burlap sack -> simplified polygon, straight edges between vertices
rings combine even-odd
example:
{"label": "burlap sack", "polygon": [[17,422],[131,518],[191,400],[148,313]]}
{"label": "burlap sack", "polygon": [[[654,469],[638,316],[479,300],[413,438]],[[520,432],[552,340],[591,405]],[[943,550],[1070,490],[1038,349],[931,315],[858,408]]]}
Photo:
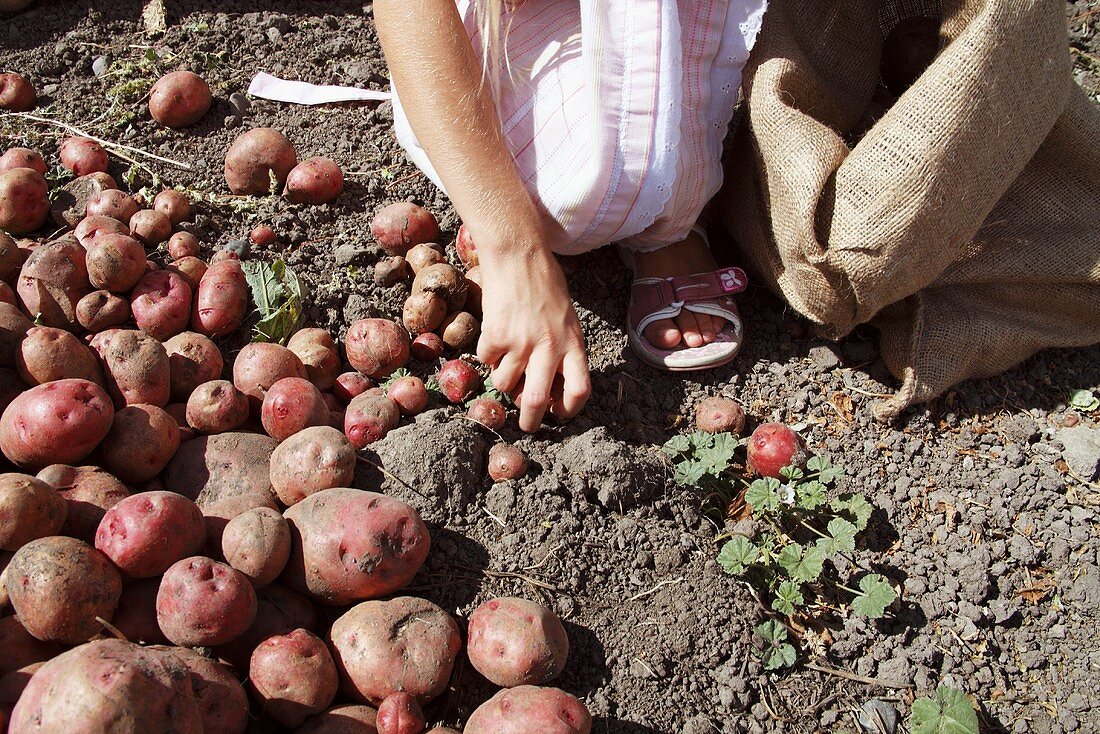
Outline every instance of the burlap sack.
{"label": "burlap sack", "polygon": [[[727,159],[727,181],[715,207],[749,264],[796,309],[835,338],[866,322],[879,327],[883,359],[903,384],[895,397],[875,408],[880,418],[894,417],[909,404],[932,399],[963,379],[995,375],[1047,347],[1100,343],[1100,112],[1073,83],[1062,4],[1045,0],[946,0],[942,3],[863,0],[772,0],[744,80],[747,111]],[[853,148],[844,140],[873,107],[883,38],[906,13],[927,13],[939,10],[943,48],[933,64]]]}

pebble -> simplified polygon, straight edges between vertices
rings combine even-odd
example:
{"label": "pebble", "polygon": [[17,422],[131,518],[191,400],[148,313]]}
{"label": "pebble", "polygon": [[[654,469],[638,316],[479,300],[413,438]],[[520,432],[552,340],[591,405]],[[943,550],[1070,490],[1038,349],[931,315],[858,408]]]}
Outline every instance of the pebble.
{"label": "pebble", "polygon": [[234,92],[229,96],[228,101],[236,117],[242,117],[251,110],[251,104],[246,95],[239,92]]}
{"label": "pebble", "polygon": [[371,250],[360,245],[349,243],[345,243],[336,248],[334,252],[334,259],[337,265],[342,266],[346,266],[360,263],[371,254]]}
{"label": "pebble", "polygon": [[101,77],[109,71],[110,63],[108,57],[104,55],[100,55],[93,59],[91,67],[94,76]]}
{"label": "pebble", "polygon": [[823,345],[811,348],[808,355],[820,370],[827,371],[835,368],[840,365],[840,360],[833,348]]}
{"label": "pebble", "polygon": [[1100,473],[1100,430],[1082,425],[1078,425],[1070,428],[1063,428],[1057,432],[1057,440],[1063,444],[1062,456],[1071,470],[1080,477],[1090,481],[1097,478]]}

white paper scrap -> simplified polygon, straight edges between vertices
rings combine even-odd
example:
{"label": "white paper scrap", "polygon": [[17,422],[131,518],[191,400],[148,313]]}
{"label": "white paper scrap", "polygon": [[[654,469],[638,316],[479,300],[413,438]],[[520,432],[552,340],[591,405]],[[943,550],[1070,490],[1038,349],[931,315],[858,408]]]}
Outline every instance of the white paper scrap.
{"label": "white paper scrap", "polygon": [[349,101],[383,101],[391,99],[391,92],[332,85],[316,85],[305,82],[280,79],[264,72],[260,72],[252,79],[247,93],[253,96],[276,101],[310,105]]}

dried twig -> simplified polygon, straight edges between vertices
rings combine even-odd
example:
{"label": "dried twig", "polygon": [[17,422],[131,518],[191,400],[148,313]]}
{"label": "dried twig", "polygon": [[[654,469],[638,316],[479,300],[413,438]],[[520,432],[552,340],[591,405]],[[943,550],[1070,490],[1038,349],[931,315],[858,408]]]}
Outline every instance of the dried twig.
{"label": "dried twig", "polygon": [[684,582],[684,577],[680,576],[675,579],[667,579],[662,581],[646,591],[640,592],[627,600],[632,602],[653,594],[663,587],[678,584]]}
{"label": "dried twig", "polygon": [[878,686],[886,688],[905,689],[911,689],[915,686],[909,683],[873,678],[852,673],[842,670],[827,667],[808,662],[803,665],[808,669],[865,684]]}
{"label": "dried twig", "polygon": [[387,477],[397,482],[407,489],[413,492],[425,500],[429,499],[426,495],[399,477],[390,472],[381,465],[366,458],[358,454],[356,459],[374,468]]}
{"label": "dried twig", "polygon": [[123,150],[189,171],[194,169],[189,164],[163,157],[145,150],[100,138],[70,124],[24,112],[7,112],[0,115],[0,119],[13,116],[61,128],[72,133],[92,140],[109,149],[119,157],[132,162],[132,160],[120,154],[117,150]]}

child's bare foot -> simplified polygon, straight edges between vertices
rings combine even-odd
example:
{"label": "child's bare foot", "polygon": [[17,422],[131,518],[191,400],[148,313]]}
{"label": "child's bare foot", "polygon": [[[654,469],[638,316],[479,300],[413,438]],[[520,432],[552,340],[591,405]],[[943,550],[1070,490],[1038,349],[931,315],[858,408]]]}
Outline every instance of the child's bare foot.
{"label": "child's bare foot", "polygon": [[[717,265],[704,239],[694,230],[682,242],[651,252],[633,252],[635,278],[654,277],[664,278],[708,272],[716,269]],[[682,342],[689,347],[696,347],[713,342],[725,324],[725,320],[719,317],[696,313],[684,309],[673,319],[663,319],[648,325],[643,332],[649,342],[658,348],[671,349]]]}

